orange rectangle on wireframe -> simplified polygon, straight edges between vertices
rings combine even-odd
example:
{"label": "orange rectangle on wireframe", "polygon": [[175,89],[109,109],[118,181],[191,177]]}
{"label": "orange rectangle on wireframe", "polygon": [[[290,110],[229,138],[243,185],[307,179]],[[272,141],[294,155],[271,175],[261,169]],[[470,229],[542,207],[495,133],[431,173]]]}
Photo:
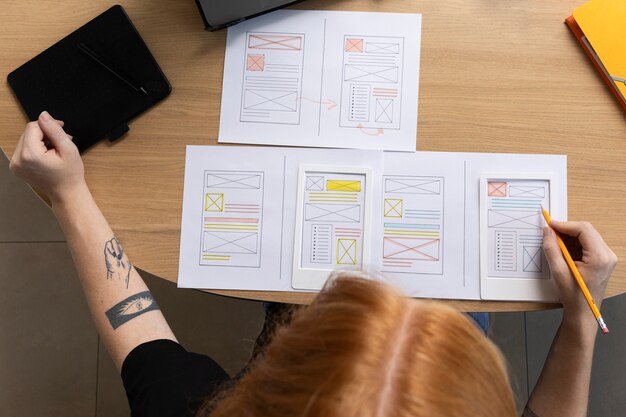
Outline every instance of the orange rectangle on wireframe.
{"label": "orange rectangle on wireframe", "polygon": [[507,193],[507,183],[505,182],[489,182],[488,185],[488,196],[495,197],[506,197]]}
{"label": "orange rectangle on wireframe", "polygon": [[216,217],[206,217],[204,218],[205,222],[213,222],[244,223],[256,223],[260,222],[258,218],[236,218]]}
{"label": "orange rectangle on wireframe", "polygon": [[246,69],[249,71],[264,71],[264,61],[265,55],[249,54],[247,56]]}
{"label": "orange rectangle on wireframe", "polygon": [[363,39],[359,38],[346,38],[345,52],[363,52]]}

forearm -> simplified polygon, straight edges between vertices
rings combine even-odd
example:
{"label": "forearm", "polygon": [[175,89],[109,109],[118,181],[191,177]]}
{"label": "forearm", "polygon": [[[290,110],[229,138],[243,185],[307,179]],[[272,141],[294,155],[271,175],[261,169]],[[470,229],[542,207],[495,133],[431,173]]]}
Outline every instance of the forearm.
{"label": "forearm", "polygon": [[597,329],[597,325],[590,312],[588,316],[577,320],[565,316],[554,340],[538,381],[529,399],[528,407],[540,417],[565,416],[571,417],[586,416],[587,412],[590,379],[591,375],[593,353]]}
{"label": "forearm", "polygon": [[85,185],[67,194],[61,199],[52,202],[52,209],[65,234],[86,299],[99,334],[119,370],[127,354],[136,346],[146,341],[162,338],[176,340],[147,287],[126,256],[120,260],[115,257],[115,250],[110,250],[112,243],[116,243],[114,234]]}

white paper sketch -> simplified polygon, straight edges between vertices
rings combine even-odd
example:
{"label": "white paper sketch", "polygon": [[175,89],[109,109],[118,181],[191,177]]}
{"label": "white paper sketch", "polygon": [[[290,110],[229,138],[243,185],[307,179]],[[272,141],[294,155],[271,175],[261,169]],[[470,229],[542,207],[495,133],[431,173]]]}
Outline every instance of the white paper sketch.
{"label": "white paper sketch", "polygon": [[302,94],[302,80],[305,38],[304,34],[294,33],[282,33],[248,32],[246,36],[245,55],[245,68],[243,72],[243,91],[241,103],[241,122],[269,123],[282,124],[300,124],[300,98]]}
{"label": "white paper sketch", "polygon": [[[552,301],[555,296],[546,261],[541,250],[543,221],[537,208],[541,203],[559,220],[567,220],[566,157],[556,155],[518,155],[422,152],[410,153],[322,149],[189,146],[186,159],[183,211],[180,247],[179,286],[192,288],[283,291],[320,289],[331,271],[337,269],[372,270],[383,273],[384,278],[409,296],[464,299],[534,300]],[[296,269],[312,273],[302,281],[293,273]],[[497,174],[483,173],[487,165]]]}
{"label": "white paper sketch", "polygon": [[219,137],[220,142],[414,151],[416,146],[421,22],[421,15],[404,13],[381,13],[280,10],[228,28],[222,95]]}
{"label": "white paper sketch", "polygon": [[480,196],[481,227],[480,232],[481,282],[481,296],[486,299],[527,300],[553,301],[558,298],[543,251],[543,230],[545,223],[541,210],[542,207],[552,213],[556,208],[555,193],[558,188],[558,182],[553,174],[534,173],[530,174],[484,174],[481,179]]}
{"label": "white paper sketch", "polygon": [[362,129],[381,129],[376,132],[382,132],[386,129],[400,129],[404,42],[404,38],[398,37],[363,36],[348,35],[344,37],[343,72],[341,100],[340,108],[341,112],[340,125],[344,127],[350,127]]}
{"label": "white paper sketch", "polygon": [[[304,192],[304,212],[302,230],[302,252],[301,267],[306,268],[318,268],[323,264],[325,269],[360,269],[362,264],[365,192],[365,175],[324,172],[307,172],[305,181],[307,185]],[[319,192],[318,183],[323,187]]]}
{"label": "white paper sketch", "polygon": [[422,274],[443,274],[443,268],[444,182],[444,177],[398,176],[383,176],[383,221],[382,256],[383,272]]}
{"label": "white paper sketch", "polygon": [[543,228],[545,224],[541,211],[541,206],[550,211],[550,181],[543,180],[503,179],[487,181],[487,194],[486,198],[489,268],[489,276],[505,278],[509,277],[522,278],[549,278],[549,270],[545,267],[546,263],[542,248],[543,240]]}
{"label": "white paper sketch", "polygon": [[208,171],[204,172],[202,231],[202,240],[200,256],[200,265],[248,267],[261,267],[261,239],[263,212],[263,172],[225,171]]}

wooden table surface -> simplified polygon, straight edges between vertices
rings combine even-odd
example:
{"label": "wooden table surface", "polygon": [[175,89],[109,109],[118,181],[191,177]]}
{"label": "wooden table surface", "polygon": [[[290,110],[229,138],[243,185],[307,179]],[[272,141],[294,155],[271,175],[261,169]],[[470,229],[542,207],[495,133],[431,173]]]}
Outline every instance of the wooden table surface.
{"label": "wooden table surface", "polygon": [[[620,258],[626,259],[626,117],[563,21],[583,0],[531,0],[527,1],[431,0],[307,0],[296,8],[362,11],[408,12],[423,13],[417,150],[530,153],[561,153],[568,154],[569,218],[591,220]],[[103,141],[83,155],[88,184],[107,219],[138,267],[173,282],[177,280],[184,166],[185,144],[213,145],[217,144],[226,31],[205,32],[193,0],[128,0],[121,2],[173,86],[171,96],[130,124],[130,134],[113,146]],[[66,0],[55,2],[4,0],[0,20],[1,73],[5,75],[114,4],[107,1]],[[0,96],[0,146],[10,157],[27,120],[6,82]],[[452,302],[461,308],[472,310],[529,310],[547,307],[538,303]],[[307,303],[312,294],[252,292],[220,292],[240,297]],[[626,267],[619,265],[608,285],[607,296],[626,292]]]}

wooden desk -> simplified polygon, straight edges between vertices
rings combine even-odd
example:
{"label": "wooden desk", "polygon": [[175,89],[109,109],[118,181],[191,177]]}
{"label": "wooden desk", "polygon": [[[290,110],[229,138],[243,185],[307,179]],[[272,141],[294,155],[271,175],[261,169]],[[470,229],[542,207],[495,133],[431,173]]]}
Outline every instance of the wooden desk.
{"label": "wooden desk", "polygon": [[[417,150],[534,153],[564,153],[569,155],[569,211],[571,219],[587,219],[594,224],[621,259],[626,259],[626,117],[562,20],[583,0],[502,1],[442,0],[307,0],[297,8],[367,11],[416,12],[423,15]],[[121,2],[174,87],[170,97],[132,123],[129,135],[113,147],[103,141],[84,155],[87,180],[98,203],[137,266],[172,282],[177,278],[185,145],[215,145],[218,132],[223,62],[226,32],[206,33],[193,0],[128,0]],[[113,2],[68,0],[59,2],[5,0],[0,20],[1,70],[4,75],[111,6]],[[5,82],[0,99],[0,147],[10,156],[27,120]],[[524,303],[457,302],[461,308],[473,310],[526,310],[542,308],[546,305]],[[221,292],[241,297],[306,303],[313,295],[240,292]],[[607,297],[626,292],[626,267],[619,265],[608,286]]]}

